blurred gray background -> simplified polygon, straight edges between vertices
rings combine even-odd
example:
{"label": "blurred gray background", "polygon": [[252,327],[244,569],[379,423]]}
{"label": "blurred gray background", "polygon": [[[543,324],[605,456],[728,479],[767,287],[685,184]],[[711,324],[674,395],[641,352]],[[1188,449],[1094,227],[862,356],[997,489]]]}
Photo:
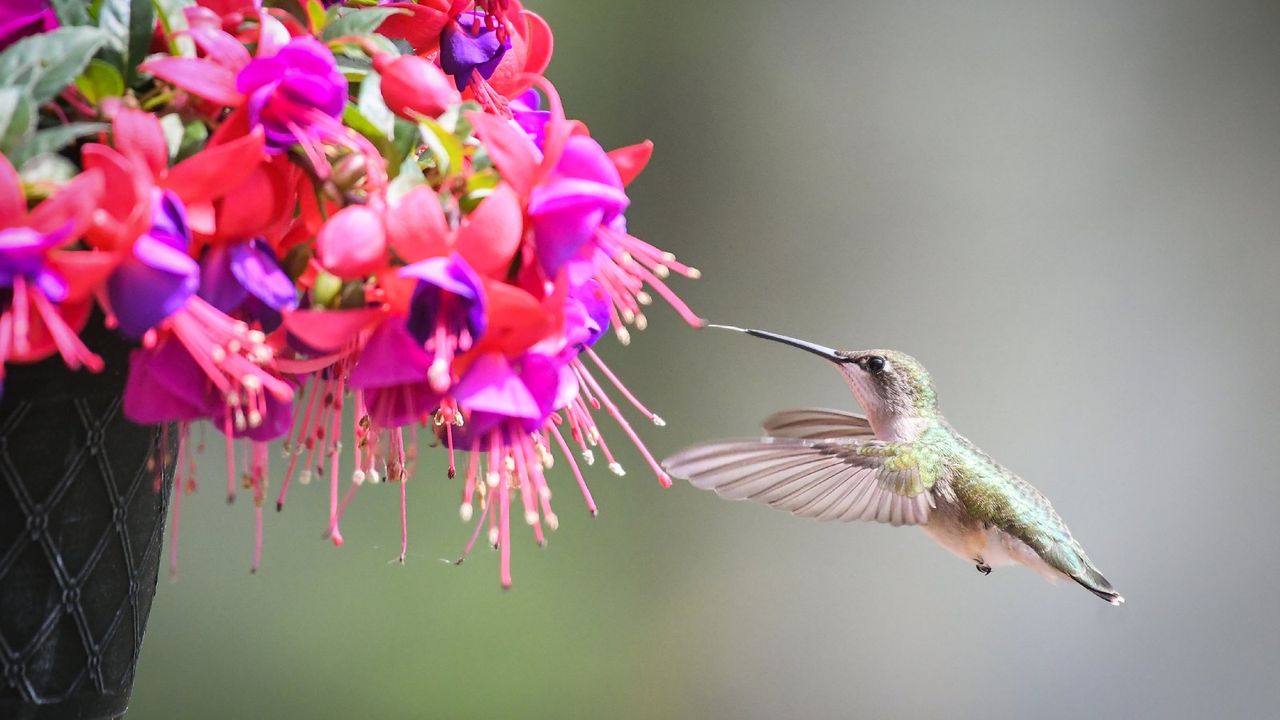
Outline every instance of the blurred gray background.
{"label": "blurred gray background", "polygon": [[[549,76],[606,147],[653,137],[658,154],[632,190],[631,230],[702,268],[703,280],[673,284],[702,315],[850,347],[892,347],[916,354],[933,372],[945,413],[962,432],[1046,493],[1129,604],[1113,609],[1075,586],[1050,586],[1026,569],[1001,569],[986,579],[912,529],[814,523],[677,486],[663,492],[619,433],[611,437],[631,473],[618,479],[597,466],[589,476],[602,513],[589,519],[563,469],[552,477],[562,524],[544,550],[522,536],[514,546],[515,588],[499,590],[496,554],[482,549],[460,568],[449,565],[469,536],[456,517],[459,483],[445,480],[438,456],[410,483],[410,562],[398,565],[398,494],[393,486],[363,489],[344,525],[348,544],[337,550],[324,542],[326,490],[297,488],[285,513],[268,517],[266,559],[257,577],[247,573],[252,540],[250,504],[223,505],[217,450],[204,459],[205,491],[186,499],[179,580],[162,582],[145,645],[131,718],[391,718],[1260,717],[1280,703],[1276,468],[1280,286],[1280,6],[1264,2],[617,2],[530,0],[556,29],[557,55]],[[660,457],[696,440],[756,433],[754,421],[779,408],[809,404],[854,408],[837,374],[815,358],[730,334],[690,330],[661,308],[628,349],[606,339],[601,353],[670,424],[643,432]]]}

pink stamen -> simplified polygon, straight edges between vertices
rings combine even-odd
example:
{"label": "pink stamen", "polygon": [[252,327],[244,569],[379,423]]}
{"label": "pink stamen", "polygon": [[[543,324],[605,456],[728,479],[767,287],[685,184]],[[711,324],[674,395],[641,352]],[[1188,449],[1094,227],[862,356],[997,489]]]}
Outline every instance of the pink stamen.
{"label": "pink stamen", "polygon": [[493,503],[489,503],[482,511],[480,516],[477,521],[473,532],[462,553],[454,564],[459,566],[469,556],[479,536],[481,531],[485,525],[487,520],[492,514]]}
{"label": "pink stamen", "polygon": [[[285,446],[290,456],[288,465],[276,503],[277,512],[281,511],[286,500],[286,496],[291,483],[298,459],[303,449],[303,434],[310,424],[312,415],[318,395],[318,389],[321,383],[318,379],[313,381],[309,377],[303,381],[303,392],[307,393],[307,383],[310,382],[309,398],[297,406],[294,416],[294,425],[297,429],[292,445],[286,441]],[[301,422],[298,422],[298,414],[302,415]]]}
{"label": "pink stamen", "polygon": [[607,366],[589,346],[585,351],[601,371],[610,381],[638,411],[657,425],[661,426],[665,425],[661,418],[651,411],[642,403],[635,396]]}
{"label": "pink stamen", "polygon": [[611,415],[632,441],[656,475],[662,487],[670,487],[672,481],[652,455],[638,435],[622,415],[616,405],[606,394],[580,360],[575,359],[572,364],[575,371],[583,379],[596,391],[604,404],[606,411]]}
{"label": "pink stamen", "polygon": [[331,414],[331,426],[330,437],[325,439],[329,450],[330,503],[330,515],[332,527],[331,534],[331,540],[335,546],[341,546],[344,542],[338,523],[338,506],[340,459],[340,445],[339,441],[341,430],[341,404],[340,397],[335,397]]}
{"label": "pink stamen", "polygon": [[500,572],[500,584],[505,589],[509,589],[512,584],[511,567],[510,519],[509,514],[510,507],[509,484],[505,479],[498,484],[499,500],[498,504],[499,526]]}
{"label": "pink stamen", "polygon": [[594,516],[598,514],[598,510],[581,471],[575,460],[573,453],[564,439],[558,427],[552,424],[552,432],[564,456],[570,465],[571,471],[579,487],[590,514]]}

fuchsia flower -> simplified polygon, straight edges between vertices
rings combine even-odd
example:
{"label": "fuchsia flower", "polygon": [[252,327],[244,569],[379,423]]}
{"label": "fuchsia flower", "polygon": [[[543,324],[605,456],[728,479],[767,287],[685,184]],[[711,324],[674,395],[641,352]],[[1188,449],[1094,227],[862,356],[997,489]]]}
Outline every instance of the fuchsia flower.
{"label": "fuchsia flower", "polygon": [[459,91],[465,90],[476,76],[486,80],[490,78],[511,46],[511,40],[486,23],[485,13],[471,11],[462,14],[444,28],[440,46],[440,60],[442,69],[452,76]]}
{"label": "fuchsia flower", "polygon": [[[554,88],[542,75],[553,53],[550,28],[516,0],[431,0],[377,3],[402,11],[384,20],[377,39],[362,34],[320,42],[331,16],[299,18],[261,0],[203,0],[185,9],[185,30],[156,29],[174,55],[152,54],[126,96],[141,99],[146,112],[112,99],[78,119],[111,118],[111,132],[73,150],[85,172],[30,212],[13,167],[0,163],[0,360],[25,362],[59,351],[70,366],[101,364],[75,337],[96,301],[112,326],[141,345],[132,353],[123,409],[135,422],[179,424],[179,487],[194,486],[191,422],[210,421],[227,437],[227,497],[251,489],[257,526],[253,568],[260,559],[270,440],[282,439],[287,456],[276,504],[281,509],[293,480],[325,479],[329,494],[328,538],[341,545],[340,519],[356,491],[371,479],[395,482],[401,495],[401,559],[407,545],[407,489],[424,427],[449,453],[449,477],[465,462],[460,515],[476,524],[465,558],[484,529],[500,554],[500,582],[511,585],[512,504],[539,543],[560,522],[552,507],[552,455],[562,458],[592,514],[597,510],[577,458],[590,465],[599,454],[613,473],[624,474],[599,420],[607,415],[637,448],[663,486],[670,483],[627,418],[630,413],[662,425],[592,350],[610,328],[625,345],[631,328],[644,329],[651,291],[667,300],[692,325],[701,322],[663,282],[672,272],[695,278],[698,272],[628,233],[626,187],[649,161],[648,142],[607,153],[580,122],[567,119]],[[74,91],[54,101],[42,124],[86,110]],[[372,69],[344,74],[336,60],[362,54]],[[179,149],[156,116],[186,124]],[[370,95],[374,78],[393,119]]]}
{"label": "fuchsia flower", "polygon": [[406,324],[407,331],[433,356],[428,375],[432,389],[439,393],[447,391],[452,381],[450,370],[454,357],[470,349],[475,341],[483,335],[487,324],[484,299],[480,278],[460,256],[455,254],[448,257],[430,258],[404,267],[399,274],[417,280]]}
{"label": "fuchsia flower", "polygon": [[[101,358],[89,351],[76,335],[88,318],[92,288],[115,261],[109,256],[97,256],[88,262],[78,263],[63,249],[83,234],[103,189],[102,175],[92,169],[76,177],[29,213],[17,172],[5,157],[0,156],[0,362],[35,362],[58,352],[70,368],[86,367],[95,371],[102,368]],[[0,363],[0,380],[4,369]]]}
{"label": "fuchsia flower", "polygon": [[[528,206],[540,262],[547,276],[553,276],[571,259],[579,255],[584,245],[595,236],[598,228],[616,223],[629,203],[619,173],[599,144],[589,137],[572,135],[567,142],[557,164],[547,180],[532,191]],[[577,280],[591,273],[591,269],[575,273]]]}
{"label": "fuchsia flower", "polygon": [[247,96],[247,106],[251,124],[265,128],[268,149],[277,152],[326,132],[340,115],[347,98],[347,80],[337,69],[335,60],[329,49],[312,38],[296,38],[273,55],[255,58],[242,68],[236,77],[236,90]]}

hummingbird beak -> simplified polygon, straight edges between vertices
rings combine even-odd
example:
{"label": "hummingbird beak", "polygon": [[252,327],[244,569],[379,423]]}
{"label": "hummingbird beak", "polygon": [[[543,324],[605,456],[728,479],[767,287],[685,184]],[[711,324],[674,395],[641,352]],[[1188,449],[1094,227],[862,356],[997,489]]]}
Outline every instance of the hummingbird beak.
{"label": "hummingbird beak", "polygon": [[778,334],[760,330],[708,323],[706,327],[718,328],[736,331],[764,339],[792,346],[809,352],[824,358],[836,364],[842,364],[847,362],[847,358],[842,355],[837,350],[810,342]]}

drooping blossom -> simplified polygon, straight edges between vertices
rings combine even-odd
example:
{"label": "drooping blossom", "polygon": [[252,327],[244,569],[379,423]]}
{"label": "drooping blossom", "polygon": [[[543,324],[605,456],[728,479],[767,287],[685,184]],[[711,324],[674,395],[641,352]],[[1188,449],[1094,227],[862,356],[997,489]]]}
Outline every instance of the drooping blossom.
{"label": "drooping blossom", "polygon": [[568,140],[555,168],[546,181],[534,189],[530,196],[528,211],[532,223],[540,263],[548,276],[553,276],[593,238],[598,228],[616,222],[629,204],[620,176],[605,152],[595,140],[584,136],[572,136]]}
{"label": "drooping blossom", "polygon": [[77,262],[64,248],[83,234],[103,189],[102,174],[91,170],[76,177],[29,212],[17,172],[5,157],[0,156],[0,381],[3,377],[3,362],[35,362],[56,353],[72,368],[86,367],[94,371],[102,368],[101,359],[87,348],[77,335],[89,317],[92,290],[115,261],[109,254],[76,253],[88,262]]}
{"label": "drooping blossom", "polygon": [[444,393],[452,382],[450,370],[455,355],[465,352],[484,334],[487,322],[485,302],[480,279],[462,257],[455,254],[450,256],[426,259],[404,267],[399,274],[417,281],[406,323],[407,330],[433,356],[427,375],[431,386],[437,393]]}
{"label": "drooping blossom", "polygon": [[440,61],[442,69],[453,77],[458,91],[466,90],[476,77],[486,80],[491,77],[511,45],[510,39],[486,22],[486,13],[472,11],[461,14],[444,28],[440,43]]}
{"label": "drooping blossom", "polygon": [[[226,437],[228,498],[249,489],[257,523],[252,568],[260,562],[267,488],[279,478],[277,510],[293,485],[322,479],[328,490],[327,538],[342,545],[340,519],[360,487],[383,480],[399,485],[402,561],[408,544],[407,486],[428,443],[444,445],[451,479],[465,464],[460,515],[476,523],[464,558],[482,533],[499,550],[501,583],[511,585],[512,510],[540,543],[560,522],[552,508],[553,462],[569,469],[590,513],[597,510],[578,460],[623,474],[605,417],[635,446],[663,486],[669,483],[632,425],[633,416],[662,425],[594,351],[609,329],[624,343],[648,322],[642,309],[660,295],[693,325],[700,322],[664,282],[672,272],[695,278],[698,272],[629,233],[626,187],[646,165],[652,148],[647,142],[606,153],[581,122],[566,118],[555,87],[543,76],[554,47],[547,23],[516,0],[429,0],[376,3],[397,10],[376,31],[331,38],[335,14],[297,16],[271,0],[201,0],[182,9],[186,28],[157,25],[157,39],[128,92],[146,111],[109,97],[90,108],[74,89],[41,109],[41,125],[110,118],[111,130],[67,151],[85,171],[30,211],[13,169],[0,167],[0,360],[24,361],[59,352],[72,367],[96,361],[75,335],[96,303],[110,325],[136,341],[124,398],[125,415],[138,422],[175,423],[180,444],[175,489],[195,487],[193,423],[210,422]],[[272,468],[266,443],[281,438],[287,457],[283,470]],[[176,532],[183,493],[175,493],[173,527]]]}
{"label": "drooping blossom", "polygon": [[340,116],[347,97],[347,83],[328,48],[311,38],[296,38],[273,55],[255,58],[242,68],[236,78],[236,90],[246,95],[250,124],[264,127],[268,148],[279,153],[298,142],[306,142],[321,128],[330,125]]}

